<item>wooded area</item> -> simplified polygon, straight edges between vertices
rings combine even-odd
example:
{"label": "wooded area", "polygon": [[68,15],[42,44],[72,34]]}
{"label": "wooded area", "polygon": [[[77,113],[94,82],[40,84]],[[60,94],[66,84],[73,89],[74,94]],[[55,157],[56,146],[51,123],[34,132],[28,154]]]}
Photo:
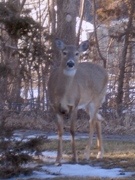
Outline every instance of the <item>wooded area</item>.
{"label": "wooded area", "polygon": [[[35,179],[35,171],[41,169],[43,161],[42,150],[48,150],[52,152],[56,150],[56,142],[51,142],[42,132],[41,136],[25,140],[24,133],[26,129],[33,132],[42,130],[47,134],[56,131],[54,114],[49,105],[48,96],[48,89],[47,85],[50,74],[60,63],[60,55],[55,46],[54,42],[56,38],[62,39],[67,44],[73,44],[77,45],[84,40],[89,40],[89,50],[83,54],[80,61],[88,61],[99,64],[107,69],[109,79],[107,93],[104,104],[100,112],[104,118],[102,122],[104,135],[112,134],[113,139],[117,135],[126,134],[131,135],[135,134],[135,0],[0,0],[0,157],[0,178],[4,179],[18,177],[21,175],[29,175],[33,173]],[[107,168],[116,167],[127,167],[129,172],[131,167],[134,169],[134,148],[128,138],[126,139],[128,143],[124,146],[123,135],[119,140],[113,143],[109,140],[105,150],[110,155],[107,155],[104,162]],[[88,132],[89,128],[86,114],[81,110],[79,110],[76,125],[77,132]],[[69,122],[65,116],[64,131],[69,130]],[[90,163],[82,160],[82,165],[87,164],[96,167],[93,160]],[[84,146],[84,141],[81,140],[79,154]],[[21,137],[19,141],[16,129],[21,132]],[[70,153],[69,146],[66,141],[65,145]],[[98,160],[96,165],[104,165]],[[35,168],[35,160],[37,157],[37,164]],[[31,166],[28,162],[33,163]],[[119,173],[123,174],[124,170]],[[28,136],[32,134],[26,133]]]}
{"label": "wooded area", "polygon": [[[103,113],[108,118],[114,118],[125,116],[126,113],[133,121],[135,105],[135,54],[135,1],[133,0],[61,0],[1,0],[0,5],[0,111],[12,111],[20,113],[30,111],[38,111],[46,113],[50,112],[47,94],[47,86],[50,70],[59,65],[60,56],[55,47],[54,42],[55,38],[61,38],[65,43],[72,44],[77,44],[82,41],[82,32],[85,32],[90,44],[89,51],[85,53],[81,60],[84,61],[89,61],[100,64],[108,70],[109,80],[106,100],[103,106]],[[84,31],[83,22],[91,23],[93,26],[93,33],[87,27]],[[76,20],[78,16],[80,19],[78,28],[76,28]],[[119,123],[123,124],[123,119],[121,118]]]}

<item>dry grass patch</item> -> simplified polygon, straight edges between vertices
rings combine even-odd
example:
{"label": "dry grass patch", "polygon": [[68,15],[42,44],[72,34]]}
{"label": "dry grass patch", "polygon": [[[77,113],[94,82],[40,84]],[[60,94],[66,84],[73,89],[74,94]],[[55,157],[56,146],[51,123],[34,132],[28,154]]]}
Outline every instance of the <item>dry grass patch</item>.
{"label": "dry grass patch", "polygon": [[[105,155],[103,159],[99,160],[96,159],[97,152],[96,145],[96,141],[94,141],[94,142],[91,155],[89,156],[91,157],[90,161],[86,161],[83,159],[83,155],[85,147],[87,143],[87,139],[82,139],[76,141],[77,150],[79,158],[79,163],[82,164],[88,164],[92,166],[100,166],[100,167],[109,169],[112,168],[121,168],[125,171],[130,171],[134,173],[135,171],[135,143],[131,142],[116,141],[112,140],[111,141],[107,141],[104,143],[105,149]],[[134,175],[131,177],[119,178],[103,178],[85,177],[86,178],[80,177],[58,177],[53,179],[56,180],[135,180],[135,175]],[[44,146],[47,147],[47,150],[56,151],[57,149],[57,140],[51,140]],[[63,148],[64,153],[66,153],[70,157],[71,153],[71,148],[70,141],[64,141],[63,144],[64,150]],[[69,160],[70,163],[70,158],[67,160]]]}
{"label": "dry grass patch", "polygon": [[[100,160],[96,159],[97,151],[96,145],[96,141],[94,141],[93,147],[91,151],[90,160],[91,161],[85,161],[83,157],[84,152],[86,144],[87,144],[87,139],[82,139],[80,140],[76,140],[76,143],[79,160],[79,163],[83,164],[87,163],[92,165],[93,166],[100,166],[106,168],[122,168],[127,171],[131,171],[135,172],[135,143],[131,142],[127,142],[116,140],[118,141],[112,141],[114,140],[108,141],[107,140],[104,144],[105,150],[104,158]],[[57,140],[49,140],[44,146],[44,150],[55,151],[57,150]],[[71,146],[70,141],[64,141],[63,144],[63,150],[64,154],[71,156],[72,152],[71,151]],[[70,162],[70,157],[69,159]]]}

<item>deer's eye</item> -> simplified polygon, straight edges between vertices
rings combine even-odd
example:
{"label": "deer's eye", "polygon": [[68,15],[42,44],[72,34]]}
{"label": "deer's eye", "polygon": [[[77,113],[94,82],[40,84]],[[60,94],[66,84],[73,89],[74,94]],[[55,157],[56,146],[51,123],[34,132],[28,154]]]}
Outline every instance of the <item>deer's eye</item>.
{"label": "deer's eye", "polygon": [[65,51],[63,51],[63,55],[66,56],[67,54],[67,52]]}
{"label": "deer's eye", "polygon": [[75,55],[78,56],[79,54],[79,52],[76,52]]}

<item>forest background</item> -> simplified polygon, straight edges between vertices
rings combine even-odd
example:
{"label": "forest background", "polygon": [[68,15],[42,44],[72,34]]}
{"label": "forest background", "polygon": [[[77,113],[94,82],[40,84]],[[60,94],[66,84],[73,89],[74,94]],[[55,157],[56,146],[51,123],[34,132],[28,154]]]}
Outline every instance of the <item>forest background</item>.
{"label": "forest background", "polygon": [[[35,128],[49,131],[55,129],[54,120],[54,116],[49,106],[48,98],[47,85],[50,72],[60,64],[60,57],[59,53],[56,49],[54,42],[56,38],[61,38],[66,44],[79,44],[83,39],[83,33],[90,43],[89,50],[82,57],[80,61],[88,61],[99,64],[107,69],[109,78],[108,88],[106,98],[101,111],[105,119],[103,122],[103,133],[135,133],[135,4],[134,0],[47,0],[1,0],[0,3],[0,112],[0,129],[4,131],[7,127],[14,128],[27,128],[31,129]],[[88,125],[84,119],[88,119],[86,115],[83,111],[78,111],[77,131],[87,131]],[[68,122],[64,129],[68,128]]]}

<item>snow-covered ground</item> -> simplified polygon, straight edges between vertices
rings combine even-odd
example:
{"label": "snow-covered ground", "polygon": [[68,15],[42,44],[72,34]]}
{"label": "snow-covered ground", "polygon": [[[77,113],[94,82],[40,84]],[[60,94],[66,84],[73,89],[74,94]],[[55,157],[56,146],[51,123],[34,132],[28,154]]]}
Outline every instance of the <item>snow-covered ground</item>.
{"label": "snow-covered ground", "polygon": [[[63,161],[61,166],[56,166],[54,165],[57,153],[56,151],[44,151],[39,156],[43,161],[44,163],[38,169],[38,170],[33,171],[32,175],[26,176],[23,175],[19,176],[19,180],[23,179],[28,180],[32,178],[36,178],[41,179],[47,178],[62,177],[68,176],[69,177],[74,177],[74,176],[79,178],[84,177],[92,177],[107,178],[105,177],[112,178],[127,177],[132,175],[134,173],[129,172],[125,172],[123,169],[119,168],[105,169],[98,166],[97,167],[89,165],[90,164],[70,164],[66,159],[66,154],[63,155]],[[26,141],[29,139],[42,135],[46,136],[46,134],[43,134],[40,132],[31,133],[27,132],[16,131],[14,134],[14,138],[19,141],[22,137]],[[48,139],[57,139],[57,135],[53,134],[47,136]],[[77,135],[76,139],[83,138],[88,138],[88,136],[84,134],[85,135]],[[67,134],[63,136],[64,141],[65,140],[70,140],[70,136]],[[30,166],[28,167],[32,167],[35,165],[33,164],[26,164],[25,167]],[[14,180],[17,178],[13,178],[9,180]]]}
{"label": "snow-covered ground", "polygon": [[131,176],[131,173],[129,172],[123,172],[123,170],[119,168],[109,169],[103,169],[99,167],[93,167],[89,165],[73,164],[62,164],[62,166],[57,166],[53,165],[43,166],[42,167],[40,171],[34,171],[32,175],[28,177],[20,176],[21,179],[25,179],[36,178],[42,179],[46,178],[63,177],[67,176],[70,177],[79,177],[77,178],[86,177],[93,177],[107,178],[105,177],[112,178],[118,178]]}

